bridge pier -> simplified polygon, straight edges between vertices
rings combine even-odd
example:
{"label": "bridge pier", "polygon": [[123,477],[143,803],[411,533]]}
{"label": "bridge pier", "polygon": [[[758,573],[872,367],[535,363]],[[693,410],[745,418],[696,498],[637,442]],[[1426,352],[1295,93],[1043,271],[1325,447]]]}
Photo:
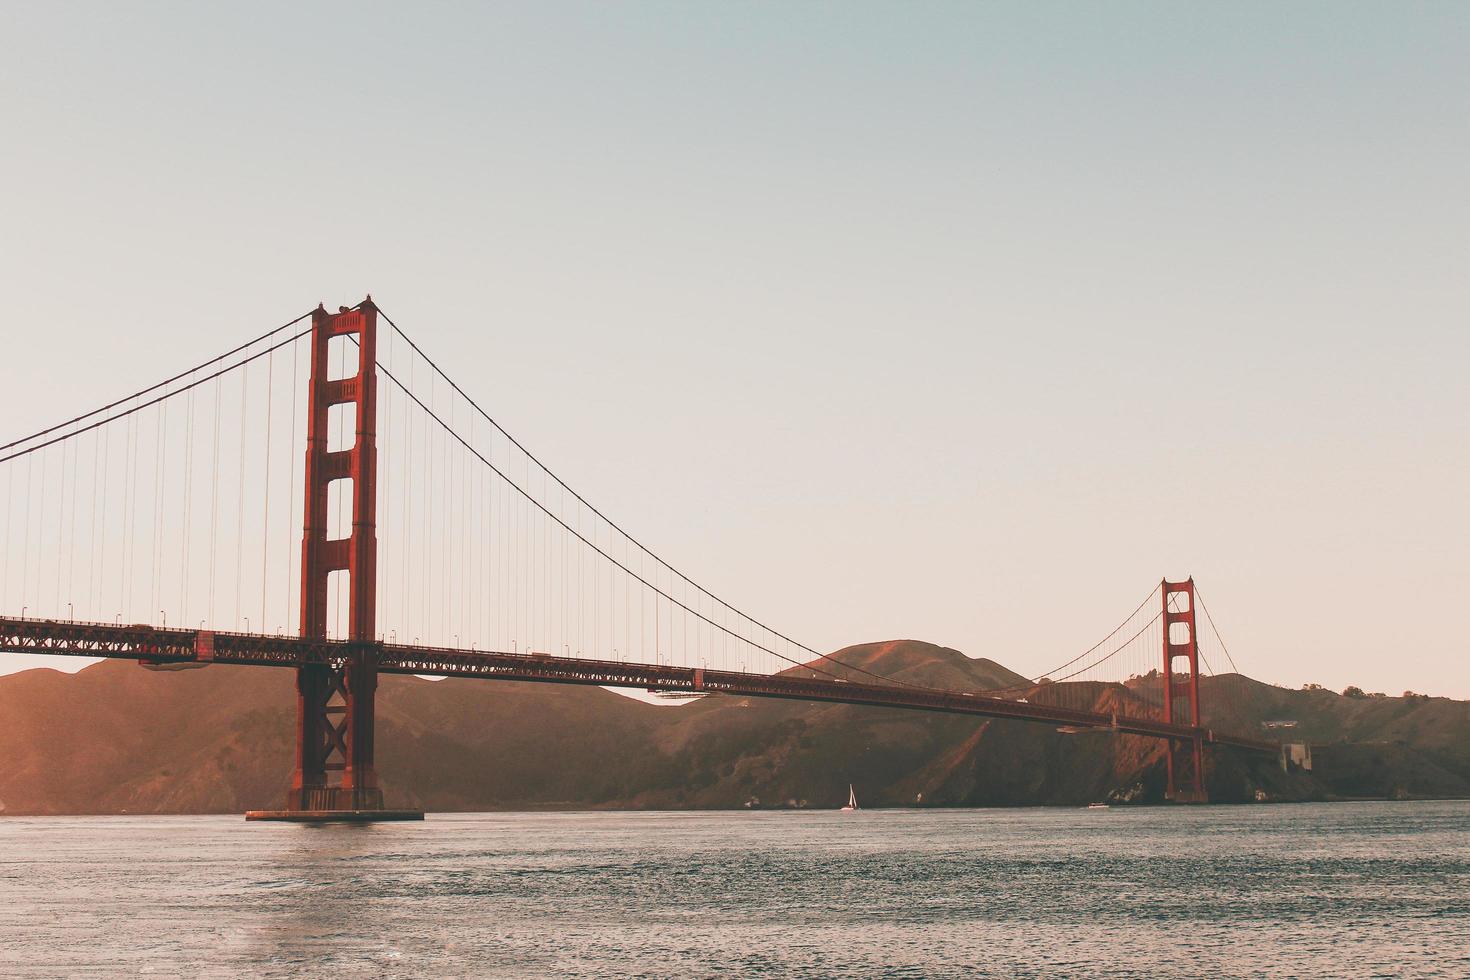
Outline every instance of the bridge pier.
{"label": "bridge pier", "polygon": [[1203,737],[1196,735],[1192,740],[1168,740],[1166,747],[1167,786],[1165,799],[1179,803],[1204,803],[1209,801],[1204,776],[1204,760]]}
{"label": "bridge pier", "polygon": [[[374,764],[375,699],[379,661],[373,647],[376,629],[376,308],[369,297],[359,307],[330,315],[320,306],[313,313],[305,475],[305,500],[302,550],[300,631],[303,638],[326,639],[329,580],[334,572],[348,575],[348,640],[355,645],[339,663],[305,665],[297,669],[298,712],[297,755],[286,810],[248,810],[246,819],[318,822],[423,819],[422,810],[386,809]],[[348,538],[328,539],[329,486],[340,479],[351,481],[352,525]],[[352,336],[357,342],[358,370],[354,377],[330,380],[328,370],[329,341],[338,336]],[[328,410],[343,403],[354,406],[355,439],[351,447],[332,451],[328,447]]]}

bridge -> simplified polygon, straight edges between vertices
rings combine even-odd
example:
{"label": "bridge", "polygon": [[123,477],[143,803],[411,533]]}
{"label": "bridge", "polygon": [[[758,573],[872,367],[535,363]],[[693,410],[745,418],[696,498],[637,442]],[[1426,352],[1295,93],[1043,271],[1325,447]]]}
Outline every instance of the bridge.
{"label": "bridge", "polygon": [[1229,709],[1216,727],[1201,700],[1201,675],[1211,664],[1195,616],[1202,609],[1219,658],[1233,662],[1192,579],[1161,582],[1103,639],[1046,674],[989,690],[953,690],[878,672],[800,643],[703,587],[623,529],[545,467],[370,299],[333,313],[319,307],[191,369],[0,447],[4,508],[0,523],[0,652],[132,659],[155,670],[180,670],[226,664],[292,669],[297,681],[297,750],[285,810],[250,812],[257,819],[412,819],[421,812],[386,806],[374,764],[374,699],[380,673],[467,677],[630,688],[671,695],[760,697],[876,706],[1029,721],[1071,732],[1108,732],[1163,740],[1169,800],[1205,802],[1211,746],[1277,754],[1281,745],[1253,737]]}

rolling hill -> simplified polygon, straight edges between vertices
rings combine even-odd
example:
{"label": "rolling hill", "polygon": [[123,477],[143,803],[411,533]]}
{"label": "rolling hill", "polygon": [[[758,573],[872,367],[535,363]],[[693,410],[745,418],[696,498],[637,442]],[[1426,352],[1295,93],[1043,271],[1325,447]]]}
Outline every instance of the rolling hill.
{"label": "rolling hill", "polygon": [[[1163,747],[1155,740],[1104,733],[1063,734],[1045,725],[878,708],[713,696],[672,707],[646,704],[594,687],[384,676],[379,688],[379,771],[390,801],[438,810],[570,808],[724,808],[747,804],[837,806],[853,782],[864,805],[1077,805],[1096,800],[1158,802],[1163,794]],[[151,672],[128,662],[107,660],[70,675],[42,668],[0,678],[0,796],[10,813],[233,812],[282,804],[294,752],[292,672],[216,665],[199,671]],[[1231,675],[1203,680],[1208,723],[1261,732],[1264,721],[1295,720],[1289,739],[1314,743],[1315,770],[1284,773],[1275,760],[1227,750],[1211,752],[1211,789],[1214,800],[1470,796],[1470,704],[1445,699],[1349,698],[1320,690],[1290,691]],[[1025,683],[1001,665],[927,643],[905,640],[849,647],[839,653],[843,661],[912,683],[971,691]],[[1122,685],[1097,684],[1073,690],[1100,710],[1148,696],[1148,677]]]}

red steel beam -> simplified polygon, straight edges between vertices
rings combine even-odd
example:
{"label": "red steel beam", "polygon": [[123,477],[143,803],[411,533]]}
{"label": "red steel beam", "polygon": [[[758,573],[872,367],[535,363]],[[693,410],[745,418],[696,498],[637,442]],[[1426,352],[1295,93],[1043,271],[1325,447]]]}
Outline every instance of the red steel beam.
{"label": "red steel beam", "polygon": [[794,671],[771,675],[671,666],[559,657],[547,654],[493,652],[384,643],[364,643],[297,637],[41,620],[0,618],[0,652],[136,659],[150,666],[224,664],[301,668],[310,665],[342,666],[364,656],[376,658],[379,673],[455,676],[631,688],[867,705],[1001,718],[1087,728],[1176,740],[1192,740],[1278,754],[1279,744],[1156,719],[1075,710],[972,693],[903,686],[859,683],[830,678],[797,676]]}

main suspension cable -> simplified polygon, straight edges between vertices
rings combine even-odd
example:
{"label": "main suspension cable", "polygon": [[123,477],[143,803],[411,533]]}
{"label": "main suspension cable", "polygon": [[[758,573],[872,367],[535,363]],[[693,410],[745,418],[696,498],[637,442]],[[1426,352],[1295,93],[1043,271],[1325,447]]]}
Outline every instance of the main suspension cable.
{"label": "main suspension cable", "polygon": [[[999,694],[1029,689],[1045,680],[1055,682],[1069,678],[1097,666],[1111,658],[1118,650],[1076,671],[1061,678],[1055,678],[1050,675],[1065,669],[1082,660],[1103,646],[1126,627],[1147,605],[1158,592],[1161,586],[1155,586],[1137,607],[1109,633],[1082,653],[1034,678],[1029,678],[1023,683],[985,690],[985,694]],[[1155,616],[1144,628],[1157,621],[1160,616]],[[1125,646],[1137,637],[1137,633],[1122,645]]]}
{"label": "main suspension cable", "polygon": [[[210,374],[199,377],[187,384],[167,392],[148,401],[139,403],[127,409],[50,439],[15,451],[0,457],[0,464],[27,456],[51,446],[132,415],[225,375],[298,340],[310,333],[308,328],[257,352],[246,358],[222,368]],[[35,436],[13,442],[0,450],[20,445],[40,435],[64,428],[73,423],[63,423]],[[73,421],[89,418],[98,412],[92,412]],[[228,355],[223,355],[206,363],[216,363]],[[157,390],[160,386],[156,385],[144,390],[148,392]],[[188,376],[189,371],[179,377]]]}
{"label": "main suspension cable", "polygon": [[[598,509],[551,470],[491,416],[429,357],[381,307],[377,307],[378,312],[390,326],[433,370],[483,418],[498,431],[531,462],[581,504],[619,534],[632,543],[692,588],[724,606],[749,622],[802,651],[827,662],[883,681],[918,688],[922,686],[879,674],[861,667],[841,661],[830,654],[823,653],[769,626],[733,605],[697,583],[657,554]],[[546,510],[548,515],[599,553],[650,588],[654,589],[687,612],[693,612],[688,607],[662,592],[589,541]],[[811,666],[780,655],[752,641],[746,642],[796,666],[807,667]],[[727,628],[696,612],[698,618],[721,631],[735,635]],[[420,401],[394,377],[392,380],[415,401]],[[534,499],[521,490],[522,494],[534,504]],[[500,473],[510,484],[516,484]],[[489,461],[482,456],[482,461],[489,465]],[[466,445],[478,457],[478,452]],[[443,422],[436,417],[442,427]]]}
{"label": "main suspension cable", "polygon": [[1163,614],[1162,610],[1111,652],[1098,660],[1062,677],[1052,679],[1052,683],[1060,683],[1094,668],[1106,662],[1127,648],[1135,640],[1161,619]]}
{"label": "main suspension cable", "polygon": [[[687,613],[691,613],[712,627],[728,633],[728,628],[696,612],[683,602],[624,565],[544,505],[474,447],[436,412],[411,391],[388,369],[379,363],[377,369],[422,410],[451,438],[519,493],[522,498],[588,547],[652,591]],[[788,657],[753,641],[745,642],[793,666],[814,670],[835,678],[835,674]],[[834,660],[830,656],[817,654],[823,659],[870,675],[880,680],[916,687],[912,685]],[[793,644],[809,651],[802,644]]]}
{"label": "main suspension cable", "polygon": [[1230,663],[1233,672],[1240,673],[1217,627],[1199,590],[1197,584],[1194,589],[1195,596],[1198,598],[1201,608],[1205,612],[1207,620],[1216,639]]}
{"label": "main suspension cable", "polygon": [[[132,394],[78,416],[0,446],[0,453],[90,418],[165,387],[223,360],[250,348],[297,324],[311,315],[310,311],[265,333],[260,336],[225,353],[209,359],[194,367]],[[7,456],[0,460],[3,462],[15,456]],[[84,429],[77,432],[88,431]]]}

